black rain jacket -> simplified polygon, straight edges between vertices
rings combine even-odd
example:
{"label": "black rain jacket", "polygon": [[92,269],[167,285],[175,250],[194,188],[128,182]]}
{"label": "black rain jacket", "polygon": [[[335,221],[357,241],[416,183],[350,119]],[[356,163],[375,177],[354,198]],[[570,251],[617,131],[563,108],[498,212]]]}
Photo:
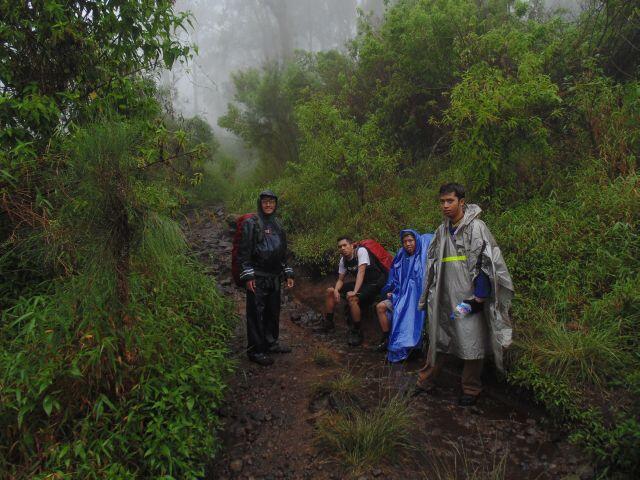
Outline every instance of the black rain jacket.
{"label": "black rain jacket", "polygon": [[[266,190],[260,193],[257,202],[257,215],[249,218],[242,224],[242,236],[238,251],[238,261],[241,269],[240,278],[242,282],[254,280],[256,276],[279,276],[284,273],[285,278],[294,278],[293,269],[286,264],[287,249],[286,235],[282,226],[276,217],[277,205],[277,197],[271,190]],[[267,215],[262,211],[261,198],[267,196],[276,198],[276,209],[273,214]]]}

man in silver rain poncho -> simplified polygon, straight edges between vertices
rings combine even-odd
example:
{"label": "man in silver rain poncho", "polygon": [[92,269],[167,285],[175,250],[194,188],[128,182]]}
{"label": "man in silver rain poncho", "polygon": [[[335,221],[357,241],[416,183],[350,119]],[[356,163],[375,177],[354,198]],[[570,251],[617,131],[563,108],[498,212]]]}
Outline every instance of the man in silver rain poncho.
{"label": "man in silver rain poncho", "polygon": [[473,405],[482,389],[481,376],[484,357],[492,354],[498,370],[503,371],[502,351],[511,344],[512,332],[508,311],[513,294],[513,284],[502,254],[486,224],[478,218],[481,211],[479,206],[473,204],[465,205],[465,188],[458,184],[452,183],[440,187],[440,206],[445,218],[443,223],[437,230],[428,250],[423,292],[419,301],[419,308],[427,310],[429,345],[426,364],[419,372],[416,388],[418,392],[427,392],[433,389],[433,382],[440,371],[448,353],[465,361],[462,376],[462,395],[458,401],[461,406]]}

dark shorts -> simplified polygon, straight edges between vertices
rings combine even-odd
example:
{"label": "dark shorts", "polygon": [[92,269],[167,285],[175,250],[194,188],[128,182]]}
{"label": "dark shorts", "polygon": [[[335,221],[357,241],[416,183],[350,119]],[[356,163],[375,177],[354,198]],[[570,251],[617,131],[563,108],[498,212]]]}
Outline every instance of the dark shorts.
{"label": "dark shorts", "polygon": [[[360,289],[358,293],[359,303],[362,306],[370,305],[374,303],[377,299],[383,286],[384,285],[368,284],[363,284]],[[341,298],[345,299],[348,292],[353,290],[355,286],[355,282],[348,282],[343,284],[343,286],[340,291]]]}

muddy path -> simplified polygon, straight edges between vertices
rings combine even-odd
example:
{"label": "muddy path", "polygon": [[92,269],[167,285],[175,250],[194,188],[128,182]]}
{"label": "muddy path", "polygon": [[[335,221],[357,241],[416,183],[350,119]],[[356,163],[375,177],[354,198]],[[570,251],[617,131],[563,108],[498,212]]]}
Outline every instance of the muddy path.
{"label": "muddy path", "polygon": [[[593,477],[593,470],[585,456],[567,440],[564,432],[554,428],[546,414],[495,378],[488,368],[483,377],[486,387],[476,406],[463,408],[457,406],[460,368],[453,364],[444,373],[437,394],[412,397],[403,393],[415,382],[416,371],[425,360],[419,358],[402,365],[387,365],[383,354],[373,351],[371,346],[380,336],[373,314],[364,319],[365,345],[355,348],[347,347],[345,323],[338,312],[336,331],[328,335],[314,334],[311,327],[317,321],[324,290],[335,282],[335,278],[313,279],[298,270],[295,289],[284,294],[281,317],[281,340],[293,347],[292,353],[274,356],[275,365],[262,367],[248,361],[245,354],[244,293],[233,285],[230,272],[232,232],[222,210],[191,212],[185,224],[185,231],[195,254],[208,268],[222,292],[234,299],[240,320],[231,345],[238,369],[230,379],[226,403],[221,409],[223,447],[206,475],[211,479],[337,479],[344,478],[371,479],[481,479],[485,478],[586,480]],[[349,403],[365,410],[385,405],[392,398],[402,398],[411,413],[410,444],[394,460],[365,464],[353,471],[338,454],[318,444],[318,422],[344,408],[345,400],[326,386],[337,380],[350,380]]]}

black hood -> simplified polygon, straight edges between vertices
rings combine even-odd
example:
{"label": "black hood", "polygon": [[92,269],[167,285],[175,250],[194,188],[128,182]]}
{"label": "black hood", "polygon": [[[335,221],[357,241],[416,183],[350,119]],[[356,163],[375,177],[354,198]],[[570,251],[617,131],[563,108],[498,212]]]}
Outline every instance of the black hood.
{"label": "black hood", "polygon": [[[271,216],[276,214],[278,205],[278,197],[273,191],[269,190],[264,190],[259,194],[257,202],[257,211],[260,216],[263,217],[267,218]],[[261,199],[264,197],[272,197],[276,199],[276,206],[272,215],[267,216],[262,210],[261,203]]]}

